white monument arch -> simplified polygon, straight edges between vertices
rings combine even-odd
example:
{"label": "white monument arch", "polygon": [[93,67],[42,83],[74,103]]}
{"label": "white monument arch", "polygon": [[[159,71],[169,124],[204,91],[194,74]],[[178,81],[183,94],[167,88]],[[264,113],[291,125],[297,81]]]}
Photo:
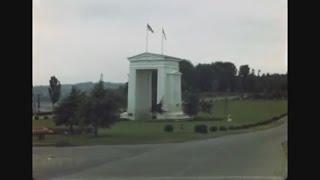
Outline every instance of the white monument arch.
{"label": "white monument arch", "polygon": [[[187,116],[183,114],[182,110],[181,91],[181,74],[179,71],[179,62],[183,60],[181,59],[169,56],[145,52],[128,58],[130,64],[129,67],[128,96],[127,112],[121,114],[121,118],[127,118],[132,120],[139,119],[180,119],[187,118]],[[152,112],[152,108],[161,103],[162,105],[163,113]]]}

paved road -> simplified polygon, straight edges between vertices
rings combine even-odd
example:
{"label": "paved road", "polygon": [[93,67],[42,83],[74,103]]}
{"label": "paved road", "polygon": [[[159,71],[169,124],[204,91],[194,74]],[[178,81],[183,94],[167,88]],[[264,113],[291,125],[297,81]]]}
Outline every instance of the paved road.
{"label": "paved road", "polygon": [[195,179],[282,179],[286,171],[287,163],[281,143],[287,139],[287,119],[285,118],[285,123],[280,126],[271,129],[243,134],[233,135],[213,139],[181,143],[146,145],[113,145],[82,147],[54,148],[56,147],[33,147],[33,169],[36,179],[108,179],[120,180],[125,179],[134,180],[158,179],[156,180]]}

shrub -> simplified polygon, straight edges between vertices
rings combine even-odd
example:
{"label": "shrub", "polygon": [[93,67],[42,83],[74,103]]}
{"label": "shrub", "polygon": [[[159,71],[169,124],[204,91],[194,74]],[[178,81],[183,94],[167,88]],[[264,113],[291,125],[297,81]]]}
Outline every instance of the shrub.
{"label": "shrub", "polygon": [[233,130],[237,130],[241,129],[241,126],[233,126]]}
{"label": "shrub", "polygon": [[246,125],[248,129],[249,128],[253,127],[253,124],[248,124]]}
{"label": "shrub", "polygon": [[208,133],[208,130],[207,125],[197,125],[194,127],[194,131],[197,133],[200,133],[204,134]]}
{"label": "shrub", "polygon": [[219,129],[221,131],[227,131],[227,128],[224,126],[220,126]]}
{"label": "shrub", "polygon": [[165,132],[173,132],[174,129],[172,125],[169,124],[165,126],[164,129]]}
{"label": "shrub", "polygon": [[71,145],[71,143],[65,140],[60,140],[56,142],[55,145],[56,146],[58,147],[69,146]]}
{"label": "shrub", "polygon": [[48,119],[48,116],[44,116],[44,119]]}
{"label": "shrub", "polygon": [[36,120],[40,119],[38,118],[40,117],[36,115],[34,118]]}
{"label": "shrub", "polygon": [[207,113],[211,113],[213,107],[213,103],[209,101],[202,100],[201,102],[200,100],[200,106],[202,111]]}
{"label": "shrub", "polygon": [[242,129],[247,129],[248,127],[248,125],[242,125]]}
{"label": "shrub", "polygon": [[211,126],[210,129],[211,132],[214,132],[218,130],[219,129],[215,126]]}
{"label": "shrub", "polygon": [[187,92],[183,94],[183,102],[184,100],[183,107],[183,111],[188,115],[192,116],[197,115],[197,114],[199,110],[199,96],[198,92]]}
{"label": "shrub", "polygon": [[229,126],[228,130],[229,129],[230,130],[234,130],[236,128],[233,126]]}

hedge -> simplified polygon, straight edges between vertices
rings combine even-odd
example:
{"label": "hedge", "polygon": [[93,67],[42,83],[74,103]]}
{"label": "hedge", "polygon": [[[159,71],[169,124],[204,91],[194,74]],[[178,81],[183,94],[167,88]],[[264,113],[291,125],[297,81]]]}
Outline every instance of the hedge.
{"label": "hedge", "polygon": [[173,132],[174,129],[172,125],[170,124],[166,125],[165,124],[164,131],[167,132]]}
{"label": "hedge", "polygon": [[207,125],[203,125],[205,124],[201,125],[197,125],[194,127],[194,131],[197,133],[205,134],[209,132],[208,131]]}

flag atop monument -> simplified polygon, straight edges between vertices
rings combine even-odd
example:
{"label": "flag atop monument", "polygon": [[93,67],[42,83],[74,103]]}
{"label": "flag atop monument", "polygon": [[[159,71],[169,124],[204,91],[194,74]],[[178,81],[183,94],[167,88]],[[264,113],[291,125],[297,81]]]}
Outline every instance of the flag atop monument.
{"label": "flag atop monument", "polygon": [[147,30],[148,30],[153,33],[154,33],[154,32],[150,25],[148,23],[147,25]]}

